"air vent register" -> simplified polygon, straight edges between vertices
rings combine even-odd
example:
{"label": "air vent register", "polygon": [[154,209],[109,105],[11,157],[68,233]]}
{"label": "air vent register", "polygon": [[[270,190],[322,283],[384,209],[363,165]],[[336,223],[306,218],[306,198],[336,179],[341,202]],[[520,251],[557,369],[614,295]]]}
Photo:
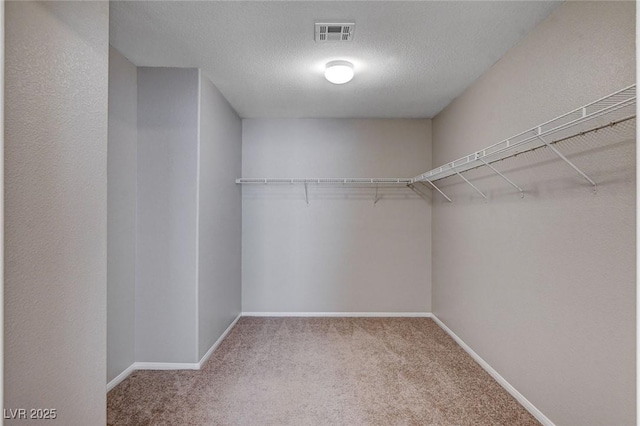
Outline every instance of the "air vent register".
{"label": "air vent register", "polygon": [[315,23],[315,42],[343,42],[352,41],[355,28],[355,23],[352,22],[348,23]]}

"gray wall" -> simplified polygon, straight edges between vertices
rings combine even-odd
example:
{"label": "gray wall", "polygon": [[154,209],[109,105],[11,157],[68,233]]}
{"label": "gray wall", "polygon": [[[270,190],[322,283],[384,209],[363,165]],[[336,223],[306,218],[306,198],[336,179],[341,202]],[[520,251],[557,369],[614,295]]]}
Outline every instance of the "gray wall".
{"label": "gray wall", "polygon": [[136,329],[136,360],[146,362],[196,362],[197,353],[196,232],[196,208],[198,145],[198,69],[148,68],[140,67],[138,71],[138,175],[137,248],[135,325]]}
{"label": "gray wall", "polygon": [[[242,221],[242,311],[328,311],[429,312],[431,307],[431,279],[430,204],[408,188],[380,189],[381,200],[374,206],[375,188],[345,188],[309,186],[310,205],[306,205],[303,185],[257,186],[244,185],[243,190]],[[243,127],[242,175],[246,177],[404,177],[428,170],[431,164],[431,120],[338,119],[244,119]]]}
{"label": "gray wall", "polygon": [[107,382],[112,380],[132,364],[135,359],[135,277],[136,243],[137,121],[137,68],[116,50],[110,47],[109,52],[109,95],[108,144],[108,203],[107,285]]}
{"label": "gray wall", "polygon": [[[107,199],[108,6],[106,2],[74,3],[54,2],[6,2],[5,146],[6,164],[5,185],[5,359],[5,408],[56,408],[58,413],[55,424],[70,425],[105,424]],[[42,421],[17,420],[6,424],[37,424]]]}
{"label": "gray wall", "polygon": [[193,363],[199,360],[240,312],[240,279],[241,209],[240,190],[233,181],[241,172],[241,120],[213,84],[196,69],[156,68],[137,68],[114,50],[112,54],[110,145],[110,174],[109,329],[109,381],[134,362]]}
{"label": "gray wall", "polygon": [[206,76],[200,75],[200,127],[199,178],[198,263],[199,359],[203,356],[239,313],[241,308],[241,189],[234,181],[241,173],[242,124],[240,119],[222,95]]}
{"label": "gray wall", "polygon": [[[570,157],[599,183],[597,196],[576,172],[544,150],[497,164],[498,168],[509,171],[508,176],[528,191],[523,200],[507,184],[485,172],[470,173],[478,186],[490,194],[490,202],[482,202],[470,187],[453,178],[440,182],[455,201],[452,205],[436,198],[433,215],[433,312],[557,425],[635,425],[635,126],[621,125],[615,132],[607,131],[561,144],[558,148],[574,155]],[[566,2],[463,94],[433,120],[433,165],[451,161],[635,82],[635,11],[633,2]]]}

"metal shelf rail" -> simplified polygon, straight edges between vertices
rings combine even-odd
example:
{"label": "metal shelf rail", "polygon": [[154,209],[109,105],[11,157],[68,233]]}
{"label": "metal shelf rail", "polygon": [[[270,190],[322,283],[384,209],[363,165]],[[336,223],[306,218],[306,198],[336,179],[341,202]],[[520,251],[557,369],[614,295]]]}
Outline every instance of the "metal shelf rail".
{"label": "metal shelf rail", "polygon": [[241,178],[236,179],[236,183],[241,184],[301,184],[299,183],[307,184],[311,183],[316,184],[338,184],[375,185],[379,184],[398,185],[405,185],[410,184],[414,181],[410,178]]}
{"label": "metal shelf rail", "polygon": [[427,183],[451,203],[452,201],[434,182],[455,175],[460,177],[485,199],[486,195],[461,173],[480,167],[487,167],[516,189],[524,197],[524,190],[494,167],[492,163],[529,151],[544,147],[548,147],[595,188],[597,183],[559,151],[554,145],[558,141],[606,127],[628,120],[636,116],[636,86],[632,85],[525,131],[502,141],[411,178],[236,178],[236,184],[305,184],[305,198],[308,205],[308,184],[341,185],[375,185],[376,189],[381,185],[393,186],[399,185],[412,187],[416,183]]}
{"label": "metal shelf rail", "polygon": [[379,201],[378,194],[378,185],[392,186],[397,185],[407,186],[412,184],[413,180],[410,178],[240,178],[235,180],[237,184],[304,184],[306,204],[309,204],[308,191],[308,184],[348,185],[363,185],[370,186],[375,185],[376,191],[374,201],[374,205]]}
{"label": "metal shelf rail", "polygon": [[[596,182],[588,176],[558,150],[554,145],[555,141],[571,137],[624,121],[635,117],[636,91],[635,84],[555,118],[500,142],[414,177],[412,183],[421,182],[428,183],[449,201],[452,201],[433,182],[455,175],[459,176],[485,199],[486,195],[462,175],[463,172],[480,167],[486,166],[515,188],[524,196],[524,190],[490,164],[516,155],[521,153],[546,146],[591,184],[596,189]],[[555,140],[550,139],[555,136]]]}

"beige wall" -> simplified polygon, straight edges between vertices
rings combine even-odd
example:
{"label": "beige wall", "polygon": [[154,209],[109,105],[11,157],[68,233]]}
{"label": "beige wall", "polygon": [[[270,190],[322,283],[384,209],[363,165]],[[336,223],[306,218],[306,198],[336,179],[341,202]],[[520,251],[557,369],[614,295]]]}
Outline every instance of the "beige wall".
{"label": "beige wall", "polygon": [[56,408],[58,420],[15,420],[5,424],[33,424],[90,425],[105,424],[106,384],[107,159],[108,35],[108,2],[6,2],[5,111],[5,215],[5,389],[4,408]]}
{"label": "beige wall", "polygon": [[242,124],[241,120],[223,96],[208,78],[200,73],[199,137],[198,208],[198,329],[199,349],[197,359],[201,359],[241,311],[241,190],[234,180],[241,172]]}
{"label": "beige wall", "polygon": [[234,182],[241,170],[241,120],[212,83],[196,69],[139,67],[138,76],[137,235],[135,330],[136,362],[194,363],[199,361],[240,312],[240,256],[241,208],[240,189]]}
{"label": "beige wall", "polygon": [[[381,200],[374,206],[375,188],[309,187],[309,205],[305,203],[304,186],[244,186],[242,210],[242,281],[243,311],[370,312],[428,312],[431,306],[430,261],[430,204],[407,188],[380,189]],[[429,169],[431,148],[431,120],[321,119],[245,119],[243,123],[242,174],[246,177],[404,177]]]}
{"label": "beige wall", "polygon": [[[476,185],[489,194],[489,202],[483,202],[471,188],[455,177],[440,181],[443,190],[454,199],[453,205],[435,198],[433,222],[433,312],[539,409],[558,425],[635,425],[635,128],[627,124],[595,136],[583,137],[558,146],[599,183],[597,194],[569,167],[544,150],[495,164],[528,192],[521,200],[512,187],[483,170],[469,173]],[[434,166],[455,159],[635,82],[635,11],[633,2],[566,2],[433,120],[433,148]]]}
{"label": "beige wall", "polygon": [[135,330],[135,357],[138,362],[159,362],[192,363],[198,361],[197,262],[197,196],[199,71],[194,68],[161,68],[139,67],[137,77],[138,93],[137,214]]}
{"label": "beige wall", "polygon": [[130,366],[135,361],[135,287],[137,179],[137,68],[116,50],[110,46],[109,56],[108,183],[108,200],[107,303],[107,382],[111,381]]}

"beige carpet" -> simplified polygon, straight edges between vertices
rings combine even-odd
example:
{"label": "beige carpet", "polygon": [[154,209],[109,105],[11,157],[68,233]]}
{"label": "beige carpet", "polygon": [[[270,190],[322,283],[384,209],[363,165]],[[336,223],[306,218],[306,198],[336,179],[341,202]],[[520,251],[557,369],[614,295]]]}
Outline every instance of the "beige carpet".
{"label": "beige carpet", "polygon": [[108,394],[108,425],[462,425],[538,425],[534,418],[477,364],[443,331],[428,318],[260,318],[242,317],[201,371],[136,371]]}

